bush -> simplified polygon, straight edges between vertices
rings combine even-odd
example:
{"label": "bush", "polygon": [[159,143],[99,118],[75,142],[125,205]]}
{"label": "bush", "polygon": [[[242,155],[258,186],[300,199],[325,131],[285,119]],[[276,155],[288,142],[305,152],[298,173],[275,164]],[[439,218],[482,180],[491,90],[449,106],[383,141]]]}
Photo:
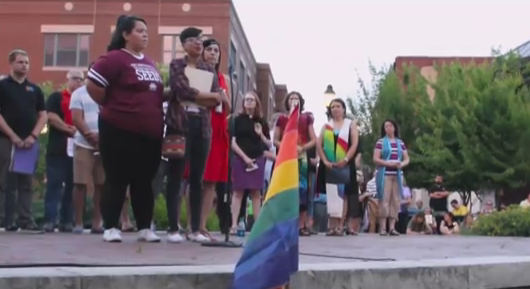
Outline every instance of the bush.
{"label": "bush", "polygon": [[471,234],[484,236],[523,237],[530,237],[530,209],[525,209],[515,205],[503,210],[489,215],[480,216],[478,220],[474,224],[471,229]]}

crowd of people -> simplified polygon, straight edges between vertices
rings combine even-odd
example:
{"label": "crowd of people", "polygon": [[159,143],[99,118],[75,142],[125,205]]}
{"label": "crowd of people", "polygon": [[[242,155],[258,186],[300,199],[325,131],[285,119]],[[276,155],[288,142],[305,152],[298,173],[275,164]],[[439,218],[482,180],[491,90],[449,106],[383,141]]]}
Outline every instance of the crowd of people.
{"label": "crowd of people", "polygon": [[[167,242],[178,243],[188,240],[196,242],[216,241],[206,229],[206,221],[216,203],[222,230],[236,235],[241,218],[245,215],[247,197],[251,198],[253,218],[258,218],[263,198],[266,161],[274,162],[289,115],[280,116],[271,130],[262,112],[259,96],[251,91],[244,95],[241,107],[230,108],[230,86],[220,71],[221,53],[220,44],[214,39],[205,39],[200,29],[191,26],[180,33],[180,41],[186,53],[185,57],[171,61],[169,79],[165,82],[155,64],[144,52],[148,42],[147,22],[137,16],[120,16],[105,55],[100,56],[88,69],[86,77],[82,71],[68,71],[65,88],[50,95],[46,100],[40,88],[28,80],[29,56],[24,50],[14,50],[9,55],[11,74],[0,82],[0,221],[6,231],[26,230],[52,232],[84,233],[83,215],[87,190],[93,189],[93,212],[90,231],[94,234],[102,234],[105,242],[122,242],[122,232],[138,231],[138,241],[157,242],[161,240],[153,227],[153,212],[155,196],[164,190],[168,215]],[[327,109],[328,121],[316,135],[313,114],[305,110],[305,101],[301,93],[294,91],[286,95],[284,104],[287,112],[298,106],[301,112],[298,124],[299,140],[298,146],[300,210],[299,236],[313,236],[315,200],[325,195],[328,223],[326,236],[356,235],[363,230],[374,232],[377,225],[380,235],[398,236],[402,233],[450,233],[458,230],[447,210],[447,192],[439,185],[431,193],[431,208],[436,211],[433,218],[427,210],[417,212],[408,225],[408,206],[411,201],[410,189],[406,186],[402,170],[410,163],[406,146],[399,138],[398,123],[388,119],[381,126],[381,137],[374,146],[374,163],[377,169],[372,179],[360,173],[362,152],[356,120],[347,117],[345,102],[340,98],[332,100]],[[46,158],[45,224],[42,230],[34,221],[31,210],[33,176],[9,171],[12,147],[28,148],[34,145],[47,122],[49,129]],[[186,72],[189,67],[214,74],[210,91],[200,91],[191,86]],[[179,222],[181,199],[185,194],[188,201],[188,227],[184,237]],[[133,210],[135,225],[128,219],[129,198]],[[232,192],[231,204],[224,204],[224,193]]]}

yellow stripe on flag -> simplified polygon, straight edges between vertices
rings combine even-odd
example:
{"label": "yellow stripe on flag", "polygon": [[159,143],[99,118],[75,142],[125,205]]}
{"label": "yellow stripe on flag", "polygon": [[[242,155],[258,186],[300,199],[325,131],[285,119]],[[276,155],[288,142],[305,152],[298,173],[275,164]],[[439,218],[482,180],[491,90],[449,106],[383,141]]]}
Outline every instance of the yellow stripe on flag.
{"label": "yellow stripe on flag", "polygon": [[274,171],[274,175],[271,183],[269,186],[264,203],[271,198],[279,193],[290,189],[297,188],[299,184],[298,177],[298,159],[290,159],[292,160],[287,160],[281,163],[281,165],[275,167]]}

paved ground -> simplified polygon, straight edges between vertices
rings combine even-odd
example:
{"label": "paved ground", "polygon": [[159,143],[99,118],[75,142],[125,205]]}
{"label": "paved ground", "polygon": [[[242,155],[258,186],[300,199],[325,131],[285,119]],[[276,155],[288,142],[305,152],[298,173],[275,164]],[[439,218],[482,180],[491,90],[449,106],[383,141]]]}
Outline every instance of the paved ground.
{"label": "paved ground", "polygon": [[[157,244],[136,243],[136,234],[124,234],[124,244],[104,244],[100,236],[90,235],[56,234],[34,235],[0,232],[0,267],[42,265],[62,266],[77,265],[83,266],[106,265],[122,266],[131,265],[227,265],[236,263],[241,253],[241,249],[210,248],[187,242],[182,244],[169,244],[164,242]],[[305,264],[362,261],[381,261],[434,259],[509,256],[530,256],[529,240],[522,238],[501,238],[454,236],[449,237],[435,236],[417,236],[383,237],[365,234],[357,237],[333,237],[317,236],[300,238],[300,262]]]}

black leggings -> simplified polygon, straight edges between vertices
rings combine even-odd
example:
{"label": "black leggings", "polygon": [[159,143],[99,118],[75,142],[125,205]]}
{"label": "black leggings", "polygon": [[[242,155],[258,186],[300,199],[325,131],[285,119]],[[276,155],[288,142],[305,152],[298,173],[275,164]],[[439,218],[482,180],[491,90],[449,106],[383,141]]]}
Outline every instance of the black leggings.
{"label": "black leggings", "polygon": [[125,200],[127,187],[129,186],[131,202],[138,230],[150,228],[153,213],[154,201],[154,196],[152,188],[152,182],[156,174],[161,158],[161,140],[120,129],[99,118],[99,135],[100,141],[99,148],[106,177],[101,198],[101,211],[106,229],[118,228],[121,210]]}

